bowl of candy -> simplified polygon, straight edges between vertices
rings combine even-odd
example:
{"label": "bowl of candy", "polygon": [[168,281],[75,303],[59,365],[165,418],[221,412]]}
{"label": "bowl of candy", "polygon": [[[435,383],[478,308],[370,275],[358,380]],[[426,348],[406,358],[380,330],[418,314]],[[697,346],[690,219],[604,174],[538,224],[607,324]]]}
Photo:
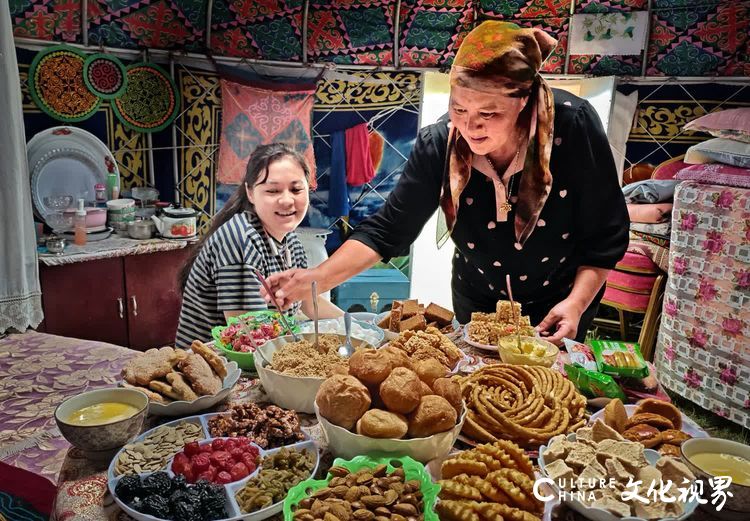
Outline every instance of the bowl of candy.
{"label": "bowl of candy", "polygon": [[[218,326],[211,329],[215,347],[228,359],[236,362],[241,369],[252,371],[255,369],[253,352],[265,342],[290,333],[284,328],[279,312],[268,310],[245,313],[236,317],[229,317],[226,326]],[[299,327],[291,316],[285,318],[294,333],[299,333]]]}

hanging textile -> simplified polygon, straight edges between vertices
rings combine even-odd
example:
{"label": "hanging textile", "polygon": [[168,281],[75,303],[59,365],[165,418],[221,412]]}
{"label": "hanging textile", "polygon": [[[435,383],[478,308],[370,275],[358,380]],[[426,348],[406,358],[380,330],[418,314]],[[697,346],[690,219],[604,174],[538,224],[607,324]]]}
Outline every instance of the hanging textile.
{"label": "hanging textile", "polygon": [[36,241],[32,213],[25,142],[20,83],[9,10],[2,8],[0,12],[0,93],[0,112],[4,117],[4,124],[0,125],[0,155],[3,159],[0,168],[0,243],[4,252],[0,257],[0,334],[12,328],[23,332],[29,327],[36,327],[43,318],[36,252]]}
{"label": "hanging textile", "polygon": [[347,184],[347,168],[348,158],[346,154],[346,144],[345,131],[339,130],[331,133],[331,151],[330,174],[330,179],[327,214],[331,217],[335,217],[348,216],[350,210],[348,189]]}
{"label": "hanging textile", "polygon": [[287,92],[279,92],[243,85],[226,80],[221,80],[222,94],[222,130],[219,155],[218,178],[221,183],[238,184],[244,179],[246,164],[251,153],[258,145],[276,142],[282,142],[294,148],[305,156],[311,169],[310,187],[315,188],[315,163],[311,137],[311,119],[315,90],[302,90]]}
{"label": "hanging textile", "polygon": [[346,174],[347,184],[354,186],[360,186],[369,182],[375,175],[370,149],[370,145],[367,124],[363,123],[345,130],[346,147]]}

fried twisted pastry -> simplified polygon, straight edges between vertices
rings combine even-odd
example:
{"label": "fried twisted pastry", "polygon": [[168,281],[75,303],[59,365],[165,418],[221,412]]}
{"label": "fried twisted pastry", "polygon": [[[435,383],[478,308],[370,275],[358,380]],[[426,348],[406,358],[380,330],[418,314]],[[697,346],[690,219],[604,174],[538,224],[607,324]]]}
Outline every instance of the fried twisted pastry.
{"label": "fried twisted pastry", "polygon": [[441,487],[440,495],[446,499],[463,499],[481,501],[482,497],[481,491],[467,483],[460,482],[456,480],[448,480],[444,479],[438,481]]}
{"label": "fried twisted pastry", "polygon": [[441,520],[452,521],[481,521],[479,514],[477,514],[474,508],[474,502],[468,502],[452,500],[442,500],[436,504],[436,508]]}
{"label": "fried twisted pastry", "polygon": [[468,411],[463,430],[465,435],[482,442],[493,442],[509,438],[524,447],[536,447],[558,434],[567,433],[582,425],[585,420],[585,399],[561,373],[539,366],[517,366],[506,364],[495,364],[485,367],[459,380]]}
{"label": "fried twisted pastry", "polygon": [[485,476],[489,473],[489,470],[485,464],[481,462],[466,458],[464,458],[459,455],[458,457],[449,459],[443,462],[441,471],[444,478],[451,478],[457,475],[462,474]]}

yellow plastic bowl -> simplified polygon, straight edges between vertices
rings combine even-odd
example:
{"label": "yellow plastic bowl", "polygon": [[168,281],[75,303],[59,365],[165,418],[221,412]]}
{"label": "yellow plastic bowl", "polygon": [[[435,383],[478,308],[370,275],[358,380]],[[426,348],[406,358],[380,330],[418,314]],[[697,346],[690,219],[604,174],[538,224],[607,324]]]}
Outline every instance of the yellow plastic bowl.
{"label": "yellow plastic bowl", "polygon": [[521,353],[516,353],[517,339],[516,335],[508,335],[500,339],[498,343],[498,352],[501,359],[504,363],[516,365],[534,365],[547,367],[551,367],[555,362],[559,353],[559,348],[551,342],[537,337],[521,336],[521,343],[532,343],[536,347],[544,347],[545,353],[542,357],[537,357]]}

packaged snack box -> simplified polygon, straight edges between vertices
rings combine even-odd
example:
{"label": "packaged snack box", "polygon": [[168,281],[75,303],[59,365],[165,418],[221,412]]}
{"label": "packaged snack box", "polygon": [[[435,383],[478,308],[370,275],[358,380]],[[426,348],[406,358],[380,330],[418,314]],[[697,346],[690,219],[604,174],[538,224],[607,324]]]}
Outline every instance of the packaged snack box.
{"label": "packaged snack box", "polygon": [[611,376],[595,371],[589,370],[578,364],[567,364],[563,367],[568,377],[578,390],[590,397],[601,397],[618,398],[625,402],[626,399],[625,395],[620,387]]}
{"label": "packaged snack box", "polygon": [[649,370],[647,365],[644,360],[637,343],[606,340],[592,340],[591,345],[599,371],[606,374],[623,377],[643,378],[649,375]]}

